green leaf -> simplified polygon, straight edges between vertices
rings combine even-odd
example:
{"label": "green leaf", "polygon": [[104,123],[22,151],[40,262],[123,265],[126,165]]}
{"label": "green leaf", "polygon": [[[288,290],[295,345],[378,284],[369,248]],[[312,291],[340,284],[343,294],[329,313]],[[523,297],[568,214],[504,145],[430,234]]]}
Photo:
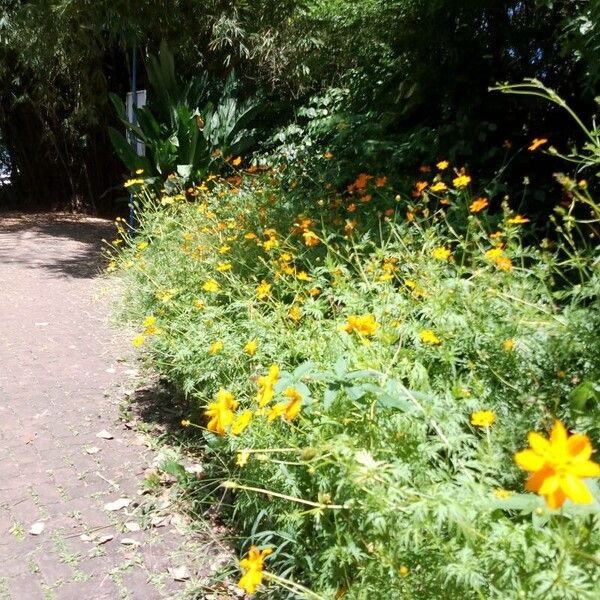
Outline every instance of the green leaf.
{"label": "green leaf", "polygon": [[581,383],[570,392],[568,399],[571,406],[574,410],[582,411],[585,410],[590,401],[598,402],[600,399],[600,393],[596,384],[589,380],[585,380]]}

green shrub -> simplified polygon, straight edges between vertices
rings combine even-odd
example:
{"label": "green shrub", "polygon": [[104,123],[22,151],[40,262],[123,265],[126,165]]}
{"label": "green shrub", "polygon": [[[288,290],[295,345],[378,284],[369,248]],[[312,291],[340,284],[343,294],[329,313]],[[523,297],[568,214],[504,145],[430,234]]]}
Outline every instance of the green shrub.
{"label": "green shrub", "polygon": [[[229,179],[211,178],[187,193],[173,180],[163,196],[140,190],[140,227],[135,238],[124,233],[124,248],[113,257],[127,283],[127,317],[141,327],[135,343],[144,347],[149,362],[195,401],[195,412],[181,416],[204,447],[208,470],[228,491],[232,507],[226,514],[251,544],[274,552],[241,565],[266,586],[259,588],[265,597],[372,599],[528,598],[593,600],[600,584],[599,490],[590,480],[594,503],[549,510],[540,496],[523,492],[523,476],[512,455],[527,446],[527,432],[548,430],[558,418],[574,431],[586,431],[597,448],[600,442],[599,398],[600,364],[597,250],[573,247],[565,237],[525,246],[522,234],[528,219],[504,206],[500,215],[487,213],[487,198],[472,196],[470,176],[441,162],[407,193],[396,193],[383,175],[360,174],[345,188],[294,185],[293,174],[252,168]],[[568,230],[586,229],[567,214]]]}

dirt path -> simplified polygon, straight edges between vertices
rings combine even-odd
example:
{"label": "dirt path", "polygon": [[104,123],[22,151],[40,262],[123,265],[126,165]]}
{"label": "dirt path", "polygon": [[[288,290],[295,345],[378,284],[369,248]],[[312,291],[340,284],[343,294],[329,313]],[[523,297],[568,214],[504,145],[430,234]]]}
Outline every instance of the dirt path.
{"label": "dirt path", "polygon": [[[13,218],[0,215],[0,600],[57,600],[186,598],[185,583],[176,582],[168,569],[182,566],[190,544],[173,526],[155,527],[145,522],[142,507],[138,507],[142,475],[152,458],[138,436],[118,422],[118,390],[131,381],[133,369],[120,358],[130,352],[130,342],[118,341],[107,323],[108,303],[102,295],[103,280],[99,277],[101,239],[115,236],[110,222],[94,219],[73,219],[62,216]],[[132,504],[118,510],[107,510],[107,504],[126,497]],[[113,439],[97,437],[104,429]]]}

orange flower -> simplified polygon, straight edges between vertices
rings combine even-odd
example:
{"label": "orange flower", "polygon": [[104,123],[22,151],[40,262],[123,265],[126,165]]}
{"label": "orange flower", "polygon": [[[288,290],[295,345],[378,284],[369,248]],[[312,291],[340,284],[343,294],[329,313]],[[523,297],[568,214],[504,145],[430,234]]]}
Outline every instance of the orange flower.
{"label": "orange flower", "polygon": [[318,236],[313,232],[309,230],[307,230],[302,233],[305,245],[309,247],[315,246],[320,244],[320,240]]}
{"label": "orange flower", "polygon": [[548,439],[533,431],[528,434],[529,448],[516,453],[514,457],[516,464],[521,468],[531,473],[526,483],[526,489],[537,493],[543,496],[548,507],[553,509],[561,507],[567,498],[577,504],[590,504],[593,500],[592,494],[582,479],[600,477],[600,465],[590,460],[593,450],[589,437],[583,434],[576,434],[569,436],[563,424],[556,420]]}
{"label": "orange flower", "polygon": [[549,139],[543,138],[535,138],[532,142],[528,148],[529,151],[534,151],[541,146],[547,143]]}
{"label": "orange flower", "polygon": [[429,186],[428,182],[424,181],[419,181],[415,183],[415,188],[412,194],[414,198],[415,197],[420,197],[425,189]]}
{"label": "orange flower", "polygon": [[473,213],[477,213],[483,210],[488,207],[489,203],[487,199],[482,197],[478,197],[469,205],[469,212]]}

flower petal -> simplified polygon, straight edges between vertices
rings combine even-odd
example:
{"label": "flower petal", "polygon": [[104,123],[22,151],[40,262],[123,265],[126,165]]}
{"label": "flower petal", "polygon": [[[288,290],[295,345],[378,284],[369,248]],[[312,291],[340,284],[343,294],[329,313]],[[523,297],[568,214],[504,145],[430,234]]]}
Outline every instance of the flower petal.
{"label": "flower petal", "polygon": [[587,435],[581,434],[575,434],[570,437],[567,442],[568,453],[573,457],[574,460],[580,461],[586,461],[591,457],[592,451],[591,443]]}
{"label": "flower petal", "polygon": [[555,473],[553,469],[549,467],[545,467],[531,475],[528,479],[526,483],[525,488],[529,491],[538,492],[544,483],[547,478],[553,477]]}
{"label": "flower petal", "polygon": [[514,459],[518,466],[527,471],[533,472],[541,470],[544,466],[545,462],[544,458],[530,449],[526,449],[515,454]]}
{"label": "flower petal", "polygon": [[535,432],[530,432],[528,435],[528,441],[531,447],[535,452],[539,454],[543,454],[550,449],[550,445],[549,441],[540,434]]}
{"label": "flower petal", "polygon": [[591,504],[593,500],[591,492],[581,479],[569,473],[561,477],[561,488],[567,497],[577,504]]}
{"label": "flower petal", "polygon": [[587,461],[575,462],[570,466],[570,472],[575,476],[583,478],[600,477],[600,464],[591,461]]}
{"label": "flower petal", "polygon": [[550,436],[550,443],[552,446],[556,446],[559,452],[563,449],[561,448],[566,448],[567,440],[567,432],[563,424],[558,420],[556,420],[552,429]]}
{"label": "flower petal", "polygon": [[545,500],[548,507],[552,509],[556,509],[561,507],[564,503],[566,499],[564,492],[560,488],[552,494],[545,496]]}
{"label": "flower petal", "polygon": [[539,495],[549,495],[554,493],[560,486],[561,479],[557,474],[551,475],[545,478],[543,482],[538,491]]}

